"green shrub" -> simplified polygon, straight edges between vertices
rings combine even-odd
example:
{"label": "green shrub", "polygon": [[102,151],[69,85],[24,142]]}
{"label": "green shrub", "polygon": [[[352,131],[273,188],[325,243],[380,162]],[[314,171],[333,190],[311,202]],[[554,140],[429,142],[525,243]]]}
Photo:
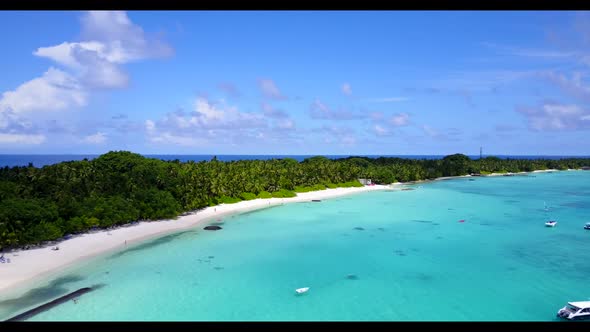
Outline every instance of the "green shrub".
{"label": "green shrub", "polygon": [[256,194],[248,192],[245,192],[240,195],[240,197],[244,200],[252,200],[257,198]]}
{"label": "green shrub", "polygon": [[272,193],[272,197],[279,198],[285,198],[292,197],[296,197],[296,193],[295,192],[284,189],[279,189],[281,190]]}
{"label": "green shrub", "polygon": [[320,190],[325,190],[326,188],[327,187],[323,184],[317,184],[313,186],[312,185],[312,189],[315,191]]}
{"label": "green shrub", "polygon": [[261,191],[257,196],[259,198],[264,198],[262,199],[271,198],[273,197],[272,194],[267,191]]}
{"label": "green shrub", "polygon": [[[317,185],[309,186],[296,186],[294,190],[294,192],[303,193],[312,191],[325,190],[326,188],[326,186],[322,184],[315,184]],[[290,197],[292,196],[287,196]]]}
{"label": "green shrub", "polygon": [[310,191],[310,187],[299,186],[295,186],[294,189],[294,190],[296,193],[300,193],[309,192]]}
{"label": "green shrub", "polygon": [[363,185],[357,180],[353,180],[355,181],[351,181],[342,183],[338,183],[337,186],[340,187],[363,187]]}
{"label": "green shrub", "polygon": [[239,202],[243,199],[239,198],[238,198],[226,196],[222,196],[219,198],[219,202],[223,204],[231,204]]}

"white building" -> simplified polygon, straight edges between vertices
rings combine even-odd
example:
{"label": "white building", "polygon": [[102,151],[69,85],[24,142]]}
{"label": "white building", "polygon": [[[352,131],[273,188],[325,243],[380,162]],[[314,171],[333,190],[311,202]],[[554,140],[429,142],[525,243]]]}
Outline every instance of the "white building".
{"label": "white building", "polygon": [[372,183],[371,179],[358,179],[361,184],[366,185],[371,185]]}

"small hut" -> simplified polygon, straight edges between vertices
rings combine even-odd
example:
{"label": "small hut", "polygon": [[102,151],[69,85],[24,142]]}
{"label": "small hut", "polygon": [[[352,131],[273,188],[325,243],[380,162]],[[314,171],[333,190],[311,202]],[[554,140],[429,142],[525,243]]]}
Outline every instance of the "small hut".
{"label": "small hut", "polygon": [[366,185],[371,185],[372,183],[371,179],[358,179],[361,184]]}

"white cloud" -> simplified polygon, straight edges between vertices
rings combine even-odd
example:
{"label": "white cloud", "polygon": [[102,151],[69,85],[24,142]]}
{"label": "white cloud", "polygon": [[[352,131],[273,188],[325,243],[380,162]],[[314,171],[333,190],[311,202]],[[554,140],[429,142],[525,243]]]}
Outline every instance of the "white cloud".
{"label": "white cloud", "polygon": [[325,143],[330,144],[334,143],[347,146],[354,145],[358,142],[355,133],[355,129],[347,127],[325,126],[325,125],[319,128],[316,128],[309,130],[313,133],[317,133],[323,136]]}
{"label": "white cloud", "polygon": [[293,129],[295,128],[295,124],[293,120],[291,119],[286,119],[277,122],[277,128],[284,129]]}
{"label": "white cloud", "polygon": [[156,40],[148,40],[141,28],[130,21],[125,12],[104,12],[88,12],[82,19],[84,36],[91,39],[80,42],[64,42],[54,46],[38,48],[33,54],[42,57],[48,58],[72,70],[81,83],[90,88],[122,88],[128,85],[129,78],[119,65],[144,59],[170,55],[172,52],[170,47]]}
{"label": "white cloud", "polygon": [[556,84],[565,92],[575,97],[585,101],[590,101],[590,86],[584,84],[583,78],[583,74],[580,72],[573,72],[571,78],[568,78],[566,75],[553,72],[544,72],[539,75],[548,79],[552,82]]}
{"label": "white cloud", "polygon": [[187,147],[191,147],[204,146],[209,144],[208,140],[196,137],[179,135],[176,135],[169,132],[164,132],[157,135],[149,137],[149,140],[154,143],[172,144]]}
{"label": "white cloud", "polygon": [[52,67],[40,77],[24,83],[18,87],[13,91],[4,92],[0,101],[0,112],[11,110],[16,113],[40,111],[55,111],[66,110],[75,107],[81,107],[87,105],[87,93],[73,77],[65,72]]}
{"label": "white cloud", "polygon": [[38,48],[33,54],[37,56],[48,58],[69,70],[68,72],[51,67],[41,76],[24,83],[13,91],[4,92],[0,101],[0,111],[9,108],[18,113],[28,111],[62,110],[77,107],[86,106],[89,90],[96,87],[107,88],[119,88],[127,85],[128,78],[119,65],[128,62],[152,57],[168,53],[169,47],[161,43],[147,40],[141,28],[130,21],[124,12],[89,12],[83,18],[83,29],[91,36],[98,39],[79,42],[64,42],[54,46]]}
{"label": "white cloud", "polygon": [[364,113],[356,112],[351,111],[343,109],[339,110],[332,110],[325,104],[318,99],[317,99],[310,105],[310,109],[309,111],[311,118],[315,119],[332,120],[351,120],[367,118],[369,115]]}
{"label": "white cloud", "polygon": [[409,124],[409,115],[406,113],[397,113],[389,117],[387,121],[385,121],[385,115],[381,112],[374,112],[369,114],[372,121],[372,127],[368,127],[368,131],[380,137],[389,136],[393,135],[394,131],[394,127],[398,127],[405,126]]}
{"label": "white cloud", "polygon": [[344,94],[349,96],[352,95],[352,89],[350,84],[348,83],[344,83],[341,88],[341,89]]}
{"label": "white cloud", "polygon": [[155,129],[155,125],[154,121],[150,120],[146,120],[145,123],[146,130],[149,132],[153,132]]}
{"label": "white cloud", "polygon": [[408,124],[409,122],[409,115],[406,113],[401,113],[399,114],[393,115],[389,122],[395,126],[404,126]]}
{"label": "white cloud", "polygon": [[261,108],[265,116],[272,118],[288,118],[288,114],[285,112],[281,110],[276,109],[271,105],[267,103],[263,102],[262,101]]}
{"label": "white cloud", "polygon": [[101,144],[105,142],[106,142],[107,138],[105,133],[99,132],[95,133],[97,134],[89,135],[83,138],[83,142],[93,144]]}
{"label": "white cloud", "polygon": [[103,41],[87,41],[85,42],[64,42],[55,46],[43,47],[38,48],[33,54],[37,56],[48,58],[60,64],[73,69],[81,69],[84,65],[80,58],[84,52],[93,53],[99,58],[112,63],[121,64],[149,57],[149,53],[139,54],[132,56],[127,54],[127,49],[122,45],[120,41],[112,41],[110,45]]}
{"label": "white cloud", "polygon": [[85,106],[89,88],[97,87],[114,88],[119,88],[127,85],[128,77],[118,65],[133,61],[169,54],[171,49],[163,43],[147,40],[142,29],[130,21],[125,12],[104,12],[89,12],[82,17],[84,34],[94,39],[78,42],[66,42],[53,46],[38,48],[33,54],[40,57],[45,57],[72,71],[68,72],[51,67],[43,76],[31,80],[23,84],[14,91],[5,92],[0,102],[0,109],[9,107],[16,112],[31,110],[59,110],[74,106]]}
{"label": "white cloud", "polygon": [[[177,144],[185,146],[198,146],[202,144],[225,142],[233,138],[244,136],[249,136],[255,131],[268,128],[268,122],[261,113],[240,112],[237,107],[228,105],[223,101],[214,103],[200,96],[194,103],[194,109],[190,112],[179,111],[166,114],[162,119],[156,121],[150,120],[145,121],[145,127],[148,138],[151,142]],[[295,124],[287,122],[278,122],[286,130]]]}
{"label": "white cloud", "polygon": [[[204,121],[208,121],[223,120],[224,116],[224,111],[217,108],[209,103],[206,99],[202,98],[198,98],[195,102],[195,112],[196,112],[204,116]],[[228,113],[235,113],[237,109],[232,108],[228,110]]]}
{"label": "white cloud", "polygon": [[[10,119],[10,126],[0,128],[6,139],[36,142],[40,142],[43,135],[31,132],[32,125],[24,126],[31,120],[25,120],[24,113],[37,122],[44,117],[34,117],[38,112],[63,111],[86,106],[94,88],[120,88],[128,86],[129,78],[120,65],[130,62],[150,58],[172,55],[172,48],[155,38],[148,38],[142,28],[131,22],[125,12],[98,11],[85,13],[82,18],[82,40],[77,42],[65,42],[52,46],[39,48],[32,54],[49,59],[63,68],[58,69],[51,66],[42,76],[27,81],[11,91],[6,91],[0,95],[0,119]],[[101,141],[104,137],[97,134],[87,139],[95,142]]]}
{"label": "white cloud", "polygon": [[145,34],[142,28],[132,22],[124,11],[91,11],[86,13],[82,18],[82,35],[87,40],[97,40],[105,43],[106,47],[104,53],[109,54],[111,62],[123,63],[148,58],[153,58],[169,56],[174,53],[171,47],[157,38],[151,38]]}
{"label": "white cloud", "polygon": [[516,111],[522,114],[527,118],[530,130],[541,131],[545,130],[552,131],[585,129],[590,128],[590,122],[586,121],[590,119],[590,111],[583,109],[576,105],[565,105],[553,103],[545,103],[539,108],[518,108]]}
{"label": "white cloud", "polygon": [[38,129],[31,120],[19,114],[16,114],[12,109],[6,109],[0,112],[0,144],[34,144],[34,145],[43,143],[46,139],[44,135],[40,134]]}
{"label": "white cloud", "polygon": [[[41,47],[36,50],[33,54],[40,57],[45,57],[50,59],[58,63],[68,67],[78,69],[82,67],[82,66],[73,54],[71,54],[75,52],[75,48],[79,47],[83,49],[90,48],[89,43],[74,43],[64,42],[58,45],[47,47]],[[99,43],[101,47],[103,45]]]}
{"label": "white cloud", "polygon": [[281,110],[278,110],[268,103],[262,102],[261,104],[261,108],[263,112],[264,116],[269,118],[274,119],[275,128],[286,130],[295,130],[295,122],[291,119],[287,113]]}
{"label": "white cloud", "polygon": [[99,53],[92,51],[82,51],[76,56],[82,65],[76,72],[76,74],[81,83],[90,89],[99,88],[106,88],[110,89],[117,88],[124,88],[128,86],[129,78],[121,66],[116,63],[105,58],[101,57]]}
{"label": "white cloud", "polygon": [[266,127],[266,121],[262,115],[258,113],[241,112],[234,106],[229,106],[223,101],[215,103],[211,102],[205,98],[200,97],[195,100],[193,111],[187,115],[181,112],[171,113],[166,115],[161,123],[182,129],[222,129],[245,128]]}
{"label": "white cloud", "polygon": [[282,95],[282,94],[278,88],[273,80],[269,79],[259,79],[258,83],[261,90],[264,96],[268,98],[275,99],[286,99],[286,96]]}
{"label": "white cloud", "polygon": [[206,144],[207,142],[206,140],[194,137],[189,134],[180,135],[176,134],[172,134],[169,130],[165,130],[161,132],[158,132],[158,128],[154,121],[150,120],[145,120],[145,127],[148,134],[148,140],[153,143],[170,144],[178,145],[188,147],[200,146]]}
{"label": "white cloud", "polygon": [[312,104],[311,108],[318,111],[318,113],[323,114],[327,114],[332,112],[327,105],[326,105],[318,99],[316,99]]}
{"label": "white cloud", "polygon": [[379,125],[374,125],[373,130],[374,133],[378,136],[386,136],[390,133],[388,129]]}
{"label": "white cloud", "polygon": [[46,139],[44,135],[34,134],[20,134],[4,133],[0,133],[0,144],[24,144],[37,145],[43,143]]}

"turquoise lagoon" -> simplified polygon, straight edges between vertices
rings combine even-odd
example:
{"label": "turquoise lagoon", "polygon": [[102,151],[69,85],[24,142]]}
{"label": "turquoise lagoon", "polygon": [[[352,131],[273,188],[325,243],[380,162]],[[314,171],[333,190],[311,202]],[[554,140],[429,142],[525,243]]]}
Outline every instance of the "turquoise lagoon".
{"label": "turquoise lagoon", "polygon": [[[77,304],[70,301],[29,319],[38,321],[412,321],[552,321],[559,308],[569,301],[590,300],[590,260],[590,232],[582,228],[590,219],[590,171],[565,171],[506,177],[460,178],[412,185],[415,190],[370,192],[315,202],[293,203],[224,218],[221,231],[211,232],[199,228],[166,236],[88,261],[44,282],[20,298],[0,298],[0,318],[7,318],[71,291],[93,285],[103,286],[80,297]],[[546,228],[543,223],[550,218],[558,221],[556,228]],[[308,294],[296,295],[294,289],[310,286]]]}

